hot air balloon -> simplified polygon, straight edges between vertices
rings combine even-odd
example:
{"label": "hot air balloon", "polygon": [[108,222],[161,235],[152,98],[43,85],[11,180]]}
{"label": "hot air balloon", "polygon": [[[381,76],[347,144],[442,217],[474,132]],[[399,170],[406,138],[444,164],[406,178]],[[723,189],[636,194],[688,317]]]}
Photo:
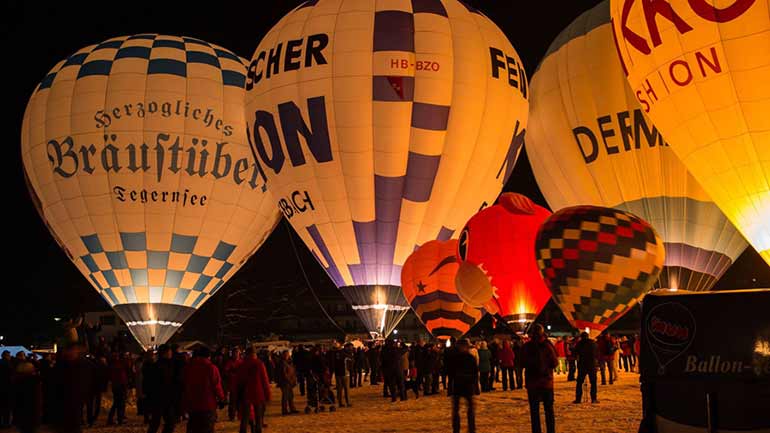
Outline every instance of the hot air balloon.
{"label": "hot air balloon", "polygon": [[482,317],[482,311],[463,302],[459,297],[455,288],[455,277],[459,265],[455,256],[458,240],[441,241],[433,240],[425,243],[407,258],[402,268],[401,283],[405,297],[417,315],[434,337],[441,339],[460,338]]}
{"label": "hot air balloon", "polygon": [[719,3],[699,0],[672,2],[635,2],[631,0],[613,0],[609,6],[617,50],[632,93],[666,139],[674,152],[721,210],[766,261],[770,263],[770,166],[766,162],[770,156],[770,86],[766,77],[770,66],[770,14],[767,0],[745,0]]}
{"label": "hot air balloon", "polygon": [[22,158],[32,200],[57,242],[87,279],[121,317],[140,344],[146,348],[164,343],[198,307],[211,297],[261,245],[280,217],[245,138],[244,104],[246,67],[240,58],[228,50],[194,38],[146,34],[114,38],[82,49],[59,63],[43,78],[28,103],[22,127]]}
{"label": "hot air balloon", "polygon": [[648,120],[627,84],[620,62],[614,52],[609,14],[609,0],[604,1],[579,17],[558,36],[549,49],[531,82],[532,95],[530,125],[527,136],[527,153],[540,189],[553,210],[578,205],[595,205],[627,211],[648,221],[663,238],[666,251],[666,263],[654,288],[697,291],[709,290],[746,247],[745,241],[678,159],[654,125]]}
{"label": "hot air balloon", "polygon": [[665,258],[663,242],[649,223],[630,213],[610,208],[591,206],[575,206],[559,210],[545,221],[538,232],[535,247],[537,264],[554,299],[566,317],[575,328],[581,329],[588,328],[592,337],[599,334],[636,304],[653,285],[662,269]]}
{"label": "hot air balloon", "polygon": [[[480,211],[469,220],[461,232],[457,252],[458,259],[474,265],[485,273],[493,288],[493,297],[484,304],[485,310],[498,314],[511,326],[516,330],[524,330],[533,321],[552,296],[543,281],[536,263],[534,251],[535,240],[539,227],[551,214],[548,210],[535,204],[528,198],[520,194],[505,193],[500,196],[498,204]],[[458,273],[458,292],[475,289],[475,285],[463,286],[463,276]]]}
{"label": "hot air balloon", "polygon": [[521,147],[527,118],[527,81],[522,63],[503,33],[487,17],[455,0],[384,2],[352,0],[322,0],[306,2],[285,16],[261,41],[250,63],[247,79],[247,117],[251,142],[280,209],[374,336],[387,336],[409,307],[400,289],[401,266],[416,247],[433,239],[448,240],[480,207],[493,202],[511,172]]}

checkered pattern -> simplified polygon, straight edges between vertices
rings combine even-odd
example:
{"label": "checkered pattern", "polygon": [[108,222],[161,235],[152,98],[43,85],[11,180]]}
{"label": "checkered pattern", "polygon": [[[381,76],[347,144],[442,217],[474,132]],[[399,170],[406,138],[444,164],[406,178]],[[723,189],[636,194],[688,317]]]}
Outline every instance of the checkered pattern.
{"label": "checkered pattern", "polygon": [[128,303],[165,303],[196,308],[208,297],[213,295],[224,283],[225,277],[235,264],[228,261],[236,246],[220,241],[212,254],[201,254],[200,248],[196,248],[198,237],[173,234],[167,250],[153,250],[147,249],[146,233],[120,233],[120,238],[123,249],[111,251],[105,250],[97,234],[80,237],[89,254],[81,256],[80,260],[88,270],[86,274],[97,290],[113,305]]}
{"label": "checkered pattern", "polygon": [[41,82],[36,91],[51,87],[61,72],[71,66],[78,68],[76,79],[92,76],[107,76],[114,71],[133,71],[149,74],[164,74],[190,78],[203,78],[221,82],[222,85],[243,88],[245,84],[243,68],[248,62],[226,49],[192,37],[180,37],[152,34],[142,34],[115,38],[82,49],[54,67]]}
{"label": "checkered pattern", "polygon": [[564,209],[552,215],[541,227],[536,242],[536,259],[545,281],[557,302],[567,317],[578,329],[587,326],[600,331],[607,327],[641,299],[656,281],[663,265],[665,254],[662,240],[648,223],[632,214],[614,209],[590,206],[578,206]]}

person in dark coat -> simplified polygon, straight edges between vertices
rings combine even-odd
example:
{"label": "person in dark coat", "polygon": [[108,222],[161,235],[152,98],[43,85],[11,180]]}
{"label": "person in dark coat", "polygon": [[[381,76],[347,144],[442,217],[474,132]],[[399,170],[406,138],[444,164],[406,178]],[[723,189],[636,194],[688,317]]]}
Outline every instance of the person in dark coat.
{"label": "person in dark coat", "polygon": [[491,359],[491,353],[485,341],[480,341],[478,344],[479,369],[480,375],[481,391],[486,392],[491,391],[493,377],[491,375],[492,366]]}
{"label": "person in dark coat", "polygon": [[382,347],[378,344],[373,344],[366,353],[370,370],[369,376],[371,385],[378,385],[380,377],[381,371],[381,351]]}
{"label": "person in dark coat", "polygon": [[177,399],[181,389],[180,373],[177,372],[177,363],[173,358],[172,348],[164,344],[158,348],[158,359],[150,365],[143,375],[143,391],[145,395],[146,408],[150,413],[150,419],[148,433],[157,433],[163,419],[163,433],[173,433],[179,415],[178,411],[179,405]]}
{"label": "person in dark coat", "polygon": [[335,343],[336,345],[334,349],[330,352],[335,380],[335,384],[337,393],[337,401],[340,408],[347,406],[350,406],[349,397],[349,366],[352,361],[352,352],[348,349],[352,347],[352,343],[349,347],[347,344],[343,347],[338,344],[340,343]]}
{"label": "person in dark coat", "polygon": [[533,324],[529,331],[530,340],[522,346],[521,355],[521,363],[525,371],[527,393],[529,402],[532,433],[541,433],[539,406],[542,401],[545,415],[547,433],[555,433],[553,376],[553,372],[558,364],[558,358],[556,350],[546,336],[544,329],[541,324]]}
{"label": "person in dark coat", "polygon": [[502,381],[503,391],[507,391],[509,388],[509,384],[511,390],[515,389],[514,372],[514,353],[509,341],[505,340],[502,345],[502,346],[498,351],[498,360],[502,375]]}
{"label": "person in dark coat", "polygon": [[487,345],[491,355],[490,359],[491,367],[491,377],[490,384],[491,382],[490,390],[495,390],[494,385],[495,382],[499,382],[499,360],[498,353],[500,349],[500,345],[496,339]]}
{"label": "person in dark coat", "polygon": [[42,424],[50,424],[53,404],[55,403],[52,397],[54,395],[52,375],[54,362],[52,360],[51,354],[46,353],[40,361],[38,367],[38,373],[40,377],[42,397]]}
{"label": "person in dark coat", "polygon": [[[428,384],[430,381],[430,372],[427,365],[427,356],[428,348],[422,339],[419,339],[413,347],[412,353],[410,354],[413,365],[416,370],[413,380],[416,381],[415,386],[418,390],[422,386],[424,394],[428,394],[429,388]],[[414,393],[418,394],[417,389]]]}
{"label": "person in dark coat", "polygon": [[83,347],[78,344],[72,344],[58,353],[57,360],[52,372],[52,389],[54,393],[52,397],[52,404],[55,409],[52,415],[52,423],[56,432],[67,433],[79,433],[81,429],[83,409],[87,402],[92,385],[92,364],[83,357]]}
{"label": "person in dark coat", "polygon": [[576,388],[576,395],[574,403],[577,404],[581,403],[582,399],[583,385],[587,375],[590,382],[590,392],[592,403],[598,403],[597,394],[597,377],[596,372],[598,365],[598,351],[597,344],[594,340],[590,338],[588,332],[583,332],[579,341],[575,346],[573,353],[576,358],[578,373]]}
{"label": "person in dark coat", "polygon": [[467,403],[467,420],[469,433],[475,433],[475,396],[480,393],[479,386],[479,372],[475,357],[469,351],[470,347],[470,343],[466,338],[457,343],[455,352],[450,358],[447,368],[448,376],[452,379],[448,382],[451,384],[448,393],[451,397],[452,403],[452,425],[453,433],[460,433],[460,402],[463,398]]}
{"label": "person in dark coat", "polygon": [[421,366],[418,366],[418,371],[422,378],[423,392],[425,396],[433,394],[433,386],[434,376],[433,372],[434,368],[434,364],[437,357],[433,348],[433,343],[426,343],[423,349],[424,354]]}
{"label": "person in dark coat", "polygon": [[[514,355],[514,372],[516,380],[516,389],[522,389],[524,385],[523,369],[523,365],[521,357],[521,351],[523,344],[522,338],[517,338],[513,341],[512,348]],[[511,381],[511,389],[514,389],[513,384]]]}
{"label": "person in dark coat", "polygon": [[442,361],[443,357],[443,344],[436,344],[431,347],[429,358],[429,366],[431,370],[432,379],[431,390],[430,394],[437,394],[439,390],[439,384],[441,379],[443,367]]}
{"label": "person in dark coat", "polygon": [[109,374],[107,360],[103,357],[97,359],[93,357],[89,359],[90,364],[91,380],[89,392],[86,403],[87,413],[87,422],[89,427],[92,427],[94,423],[98,418],[101,411],[102,396],[107,390],[109,379]]}
{"label": "person in dark coat", "polygon": [[456,342],[457,341],[454,337],[450,337],[449,343],[450,345],[443,351],[442,358],[442,383],[445,389],[450,389],[451,385],[452,377],[448,373],[448,369],[451,364],[453,357],[457,351]]}
{"label": "person in dark coat", "polygon": [[[23,352],[18,352],[13,370],[12,381],[13,399],[13,423],[21,433],[35,433],[38,429],[41,423],[42,411],[42,404],[40,380],[35,367],[32,362],[28,361],[25,357]],[[79,432],[79,425],[80,419],[79,412],[80,406],[77,406],[78,411],[74,414],[77,418],[77,427]],[[71,407],[66,402],[62,402],[62,406]]]}
{"label": "person in dark coat", "polygon": [[292,354],[292,359],[294,367],[296,371],[297,380],[299,387],[300,395],[304,397],[306,390],[306,384],[309,371],[310,357],[310,353],[301,343]]}
{"label": "person in dark coat", "polygon": [[282,415],[287,415],[297,413],[294,402],[294,388],[297,384],[297,379],[296,370],[292,362],[292,359],[288,350],[282,352],[280,361],[277,370],[277,384],[281,391],[281,397]]}
{"label": "person in dark coat", "polygon": [[12,383],[12,378],[13,374],[12,370],[10,353],[8,350],[4,350],[0,359],[0,429],[11,427],[12,403],[13,390]]}
{"label": "person in dark coat", "polygon": [[406,400],[406,392],[403,371],[401,367],[401,357],[402,353],[393,340],[388,340],[383,347],[381,354],[381,363],[383,375],[385,381],[385,385],[393,403],[400,397],[402,401]]}
{"label": "person in dark coat", "polygon": [[359,347],[354,350],[353,361],[353,370],[351,374],[351,388],[358,387],[362,386],[363,382],[363,372],[365,368],[366,362],[366,357],[364,351],[362,347]]}
{"label": "person in dark coat", "polygon": [[97,334],[101,331],[102,327],[101,323],[96,324],[88,323],[83,326],[83,331],[85,335],[85,341],[87,345],[87,351],[93,355],[97,351],[98,345],[98,338]]}
{"label": "person in dark coat", "polygon": [[118,352],[113,352],[109,363],[108,370],[109,378],[112,387],[113,403],[108,414],[107,425],[113,425],[116,414],[117,416],[117,423],[122,425],[125,421],[125,412],[128,389],[128,383],[129,367],[125,358],[121,357]]}

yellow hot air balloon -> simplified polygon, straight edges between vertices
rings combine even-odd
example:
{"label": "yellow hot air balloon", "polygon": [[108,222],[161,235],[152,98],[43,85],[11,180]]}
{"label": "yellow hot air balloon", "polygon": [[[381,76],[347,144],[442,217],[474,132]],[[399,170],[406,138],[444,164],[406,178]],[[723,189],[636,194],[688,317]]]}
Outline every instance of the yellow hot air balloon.
{"label": "yellow hot air balloon", "polygon": [[421,0],[390,2],[351,0],[314,0],[306,2],[283,18],[263,39],[252,58],[247,79],[247,115],[252,143],[280,209],[374,335],[387,336],[409,307],[400,289],[401,266],[418,245],[434,239],[447,240],[484,204],[493,203],[514,165],[522,143],[527,116],[527,81],[521,61],[505,35],[487,17],[455,0]]}
{"label": "yellow hot air balloon", "polygon": [[770,262],[770,166],[767,162],[770,155],[770,83],[767,79],[770,68],[770,13],[767,0],[738,0],[727,2],[708,0],[648,1],[612,0],[611,11],[616,47],[633,94],[680,159],[723,212],[766,261]]}
{"label": "yellow hot air balloon", "polygon": [[654,125],[647,119],[627,83],[614,46],[609,14],[609,0],[604,1],[576,19],[553,42],[531,82],[530,123],[526,139],[527,153],[540,188],[553,210],[582,204],[617,208],[639,216],[654,226],[665,242],[666,263],[654,288],[689,290],[709,290],[746,247],[745,241],[678,159]]}
{"label": "yellow hot air balloon", "polygon": [[115,38],[82,49],[56,65],[35,89],[26,109],[22,131],[23,166],[35,205],[56,240],[82,273],[127,324],[144,348],[164,343],[199,306],[212,296],[262,244],[280,217],[247,143],[243,106],[246,68],[242,60],[230,51],[195,38],[142,34]]}

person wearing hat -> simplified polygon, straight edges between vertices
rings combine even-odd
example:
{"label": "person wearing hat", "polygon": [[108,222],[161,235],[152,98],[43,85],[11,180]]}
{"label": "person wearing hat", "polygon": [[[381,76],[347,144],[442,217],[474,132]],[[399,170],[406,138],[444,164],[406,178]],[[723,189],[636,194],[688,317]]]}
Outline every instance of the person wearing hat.
{"label": "person wearing hat", "polygon": [[460,433],[460,419],[459,408],[461,399],[467,400],[467,413],[468,433],[475,433],[475,396],[480,394],[479,385],[479,371],[476,359],[470,352],[471,342],[467,339],[462,339],[457,342],[457,351],[452,355],[451,363],[447,366],[448,376],[450,377],[448,393],[452,400],[452,427],[454,433]]}
{"label": "person wearing hat", "polygon": [[524,369],[525,381],[530,409],[531,424],[533,433],[541,433],[541,427],[539,410],[540,402],[542,402],[545,415],[547,433],[555,432],[553,373],[558,364],[558,357],[555,349],[546,336],[543,326],[539,324],[533,324],[528,331],[530,340],[524,344],[521,350],[522,365]]}
{"label": "person wearing hat", "polygon": [[178,369],[177,364],[173,358],[173,349],[164,343],[157,349],[157,359],[143,375],[143,391],[146,397],[145,406],[150,412],[150,418],[147,433],[157,433],[162,419],[163,425],[162,433],[173,433],[180,414],[177,405],[177,396],[181,390],[182,386],[180,378],[181,373]]}

